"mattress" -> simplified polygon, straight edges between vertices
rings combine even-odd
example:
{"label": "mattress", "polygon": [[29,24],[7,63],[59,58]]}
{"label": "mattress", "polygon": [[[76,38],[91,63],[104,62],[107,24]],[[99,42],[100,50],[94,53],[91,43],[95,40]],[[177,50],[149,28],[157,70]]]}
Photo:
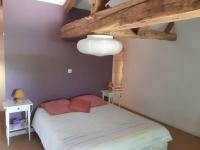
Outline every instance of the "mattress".
{"label": "mattress", "polygon": [[166,150],[166,143],[172,140],[172,139],[167,129],[161,125],[157,123],[127,111],[112,104],[91,108],[91,113],[83,113],[77,112],[61,114],[62,115],[50,116],[43,108],[38,108],[34,116],[32,126],[39,136],[43,145],[46,150],[120,150],[124,149],[129,150],[145,150],[154,149],[153,146],[159,146],[160,150],[163,144]]}

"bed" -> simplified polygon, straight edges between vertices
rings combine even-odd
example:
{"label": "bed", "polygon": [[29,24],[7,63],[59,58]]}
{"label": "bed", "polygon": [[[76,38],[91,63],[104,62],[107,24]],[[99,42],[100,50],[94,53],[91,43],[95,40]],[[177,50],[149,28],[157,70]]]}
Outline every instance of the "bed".
{"label": "bed", "polygon": [[107,105],[95,107],[91,109],[91,113],[83,113],[77,112],[61,114],[62,115],[50,116],[43,108],[38,108],[34,116],[32,125],[34,129],[40,138],[42,143],[45,150],[123,150],[121,149],[130,150],[167,150],[168,142],[172,140],[172,139],[167,129],[161,125],[157,123],[137,115],[111,104],[107,104]]}

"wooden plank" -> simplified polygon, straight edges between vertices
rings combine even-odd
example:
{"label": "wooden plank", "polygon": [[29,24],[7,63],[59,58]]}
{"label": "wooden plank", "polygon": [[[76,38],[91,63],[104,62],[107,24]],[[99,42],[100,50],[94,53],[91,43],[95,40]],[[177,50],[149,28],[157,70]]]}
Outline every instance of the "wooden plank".
{"label": "wooden plank", "polygon": [[138,32],[137,33],[138,35],[142,35],[149,31],[149,26],[145,26],[145,27],[138,28]]}
{"label": "wooden plank", "polygon": [[[3,6],[0,6],[0,23],[2,27],[3,24]],[[2,30],[2,28],[0,29],[1,30]],[[0,32],[1,32],[2,31],[0,31]]]}
{"label": "wooden plank", "polygon": [[66,0],[66,1],[63,7],[64,7],[64,13],[67,14],[68,14],[71,9],[75,6],[76,2],[76,0]]}
{"label": "wooden plank", "polygon": [[89,0],[89,1],[91,8],[91,14],[93,14],[97,12],[105,9],[106,8],[106,4],[110,1],[108,0]]}
{"label": "wooden plank", "polygon": [[172,41],[176,41],[177,39],[177,38],[176,34],[172,33],[167,33],[154,30],[150,30],[147,26],[147,28],[142,28],[138,30],[138,34],[137,34],[132,30],[115,31],[111,32],[94,32],[94,34],[100,34],[111,35],[115,37],[128,38],[133,38],[150,39],[165,40]]}
{"label": "wooden plank", "polygon": [[122,30],[124,31],[120,31],[108,32],[95,32],[92,34],[97,34],[110,35],[116,37],[132,38],[137,38],[138,37],[136,33],[132,30]]}
{"label": "wooden plank", "polygon": [[165,30],[163,31],[166,33],[170,33],[172,29],[173,28],[175,23],[174,22],[170,22],[170,24],[169,22]]}
{"label": "wooden plank", "polygon": [[177,35],[174,33],[167,33],[154,30],[150,30],[145,33],[140,35],[139,36],[138,34],[139,38],[146,39],[156,39],[161,40],[176,41],[177,39]]}
{"label": "wooden plank", "polygon": [[83,36],[88,34],[92,32],[98,32],[102,31],[106,32],[122,30],[147,26],[155,24],[170,22],[200,17],[200,0],[143,0],[145,1],[139,0],[131,0],[127,6],[128,2],[121,5],[101,11],[95,14],[85,18],[75,21],[64,26],[61,30],[63,32],[62,37],[67,38],[71,38]]}

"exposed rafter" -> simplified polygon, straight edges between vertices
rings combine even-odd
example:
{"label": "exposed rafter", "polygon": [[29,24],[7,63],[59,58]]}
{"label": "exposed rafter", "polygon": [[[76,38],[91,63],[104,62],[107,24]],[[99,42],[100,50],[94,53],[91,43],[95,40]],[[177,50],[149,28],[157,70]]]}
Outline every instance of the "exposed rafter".
{"label": "exposed rafter", "polygon": [[[77,28],[82,26],[83,25],[84,27],[86,23],[90,24],[95,22],[95,20],[98,21],[104,18],[106,18],[122,10],[128,8],[126,7],[134,6],[141,2],[143,2],[146,0],[132,0],[130,1],[129,1],[125,3],[119,5],[115,7],[112,7],[108,9],[106,9],[102,11],[100,11],[94,14],[87,17],[81,18],[83,19],[76,20],[63,26],[61,29],[61,33],[62,32],[69,30],[73,28]],[[92,30],[90,29],[89,29],[90,31]]]}
{"label": "exposed rafter", "polygon": [[64,7],[64,13],[67,14],[68,14],[69,11],[75,6],[76,2],[76,0],[66,0],[66,1],[63,7]]}
{"label": "exposed rafter", "polygon": [[170,24],[169,22],[165,30],[163,31],[166,33],[170,33],[175,24],[174,22],[170,22]]}
{"label": "exposed rafter", "polygon": [[111,32],[113,31],[109,32],[93,32],[93,34],[100,34],[107,35],[111,35],[115,37],[119,37],[130,38],[137,38],[137,34],[132,30],[125,30],[121,31],[115,31]]}
{"label": "exposed rafter", "polygon": [[177,35],[174,33],[167,33],[159,31],[149,29],[145,30],[143,30],[139,29],[136,33],[134,30],[125,30],[119,31],[103,32],[94,32],[94,34],[100,34],[111,35],[115,37],[132,38],[149,39],[156,39],[161,40],[176,41],[177,39]]}
{"label": "exposed rafter", "polygon": [[156,39],[161,40],[176,41],[177,39],[177,37],[175,33],[167,33],[159,31],[153,30],[149,30],[143,34],[139,35],[138,34],[138,38],[147,39]]}
{"label": "exposed rafter", "polygon": [[134,28],[142,27],[151,25],[155,24],[164,23],[180,20],[191,19],[191,18],[200,17],[200,0],[131,0],[127,2],[112,8],[107,9],[96,13],[88,17],[83,18],[70,23],[63,26],[61,30],[62,34],[62,37],[67,38],[71,38],[83,36],[95,32],[111,32],[121,30],[128,30]]}
{"label": "exposed rafter", "polygon": [[106,4],[110,1],[108,0],[89,0],[89,1],[91,8],[91,14],[93,14],[97,12],[105,9],[106,8]]}

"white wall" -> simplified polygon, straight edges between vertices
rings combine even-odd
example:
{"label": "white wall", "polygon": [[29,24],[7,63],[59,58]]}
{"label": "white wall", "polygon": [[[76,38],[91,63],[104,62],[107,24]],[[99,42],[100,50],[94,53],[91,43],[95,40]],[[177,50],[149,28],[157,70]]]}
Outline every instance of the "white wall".
{"label": "white wall", "polygon": [[124,102],[123,105],[136,111],[163,122],[186,131],[198,136],[200,136],[200,19],[194,19],[196,20],[185,21],[176,23],[175,30],[178,35],[178,39],[176,42],[172,42],[152,40],[143,40],[139,39],[135,40],[132,39],[124,40],[125,52],[124,75],[124,93],[123,98]]}
{"label": "white wall", "polygon": [[2,111],[3,110],[2,105],[2,101],[5,101],[5,66],[4,55],[3,36],[3,20],[2,9],[0,6],[0,111]]}

